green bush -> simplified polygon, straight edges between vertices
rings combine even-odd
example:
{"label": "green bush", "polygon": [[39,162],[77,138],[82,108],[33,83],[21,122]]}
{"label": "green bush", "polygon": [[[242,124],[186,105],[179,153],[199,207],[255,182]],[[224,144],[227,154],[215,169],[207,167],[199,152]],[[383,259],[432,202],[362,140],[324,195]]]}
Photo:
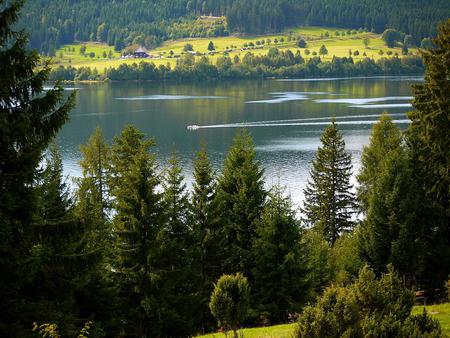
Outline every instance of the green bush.
{"label": "green bush", "polygon": [[232,329],[234,333],[234,338],[238,337],[237,331],[239,327],[246,318],[248,314],[250,299],[250,290],[247,279],[240,272],[235,275],[223,275],[218,281],[212,293],[209,306],[212,314],[217,320],[219,325],[223,327],[227,330]]}
{"label": "green bush", "polygon": [[414,294],[404,287],[401,279],[391,266],[388,267],[388,272],[384,274],[377,280],[372,270],[366,266],[361,269],[357,280],[348,287],[332,286],[326,289],[324,293],[318,300],[316,305],[306,307],[301,315],[296,333],[296,337],[324,338],[329,337],[409,337],[442,337],[439,324],[425,313],[412,317],[411,312],[414,302]]}

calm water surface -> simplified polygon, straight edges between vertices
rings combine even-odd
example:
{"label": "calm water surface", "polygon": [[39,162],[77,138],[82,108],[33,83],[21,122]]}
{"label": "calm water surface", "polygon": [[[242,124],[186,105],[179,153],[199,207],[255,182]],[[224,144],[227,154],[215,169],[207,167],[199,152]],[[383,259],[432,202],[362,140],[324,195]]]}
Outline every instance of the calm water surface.
{"label": "calm water surface", "polygon": [[212,84],[188,84],[114,83],[108,84],[78,85],[77,107],[71,112],[71,118],[59,134],[58,143],[61,147],[66,174],[73,177],[80,176],[78,162],[80,158],[79,145],[86,142],[96,126],[100,126],[109,142],[126,124],[133,124],[157,142],[156,150],[161,169],[165,166],[172,151],[176,149],[180,156],[187,185],[191,185],[193,160],[201,142],[206,141],[214,168],[219,172],[227,150],[237,129],[244,127],[250,131],[254,139],[257,151],[257,158],[265,169],[265,180],[268,187],[279,182],[285,186],[297,206],[303,197],[302,191],[308,178],[309,165],[320,142],[320,134],[334,115],[344,135],[347,148],[352,154],[355,172],[359,169],[360,155],[363,146],[368,143],[371,127],[383,111],[389,111],[398,125],[404,128],[408,122],[405,113],[411,109],[411,85],[422,79],[414,77],[388,77],[384,78],[361,78],[290,80],[273,80]]}

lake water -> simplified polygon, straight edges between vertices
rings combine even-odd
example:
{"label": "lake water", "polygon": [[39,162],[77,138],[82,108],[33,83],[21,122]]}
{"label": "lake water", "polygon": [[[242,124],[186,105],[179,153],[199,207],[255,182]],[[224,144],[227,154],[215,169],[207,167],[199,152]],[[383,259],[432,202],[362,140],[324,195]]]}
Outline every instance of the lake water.
{"label": "lake water", "polygon": [[285,187],[296,205],[304,198],[302,192],[308,178],[309,166],[319,145],[322,131],[334,115],[344,136],[347,148],[352,154],[355,173],[359,168],[361,149],[367,144],[372,126],[383,111],[388,111],[399,126],[404,128],[409,124],[405,114],[411,107],[411,85],[423,79],[419,77],[386,77],[382,78],[357,78],[249,81],[230,83],[178,84],[118,83],[87,85],[78,85],[77,107],[71,112],[70,120],[61,131],[58,138],[66,174],[72,176],[80,176],[79,161],[79,145],[86,142],[96,126],[100,126],[109,142],[126,124],[133,124],[157,142],[157,154],[161,169],[165,166],[172,151],[176,149],[180,156],[187,185],[191,186],[193,160],[201,142],[206,142],[214,168],[220,172],[225,155],[237,128],[246,127],[253,136],[257,151],[257,158],[265,169],[265,181],[268,187],[279,182]]}

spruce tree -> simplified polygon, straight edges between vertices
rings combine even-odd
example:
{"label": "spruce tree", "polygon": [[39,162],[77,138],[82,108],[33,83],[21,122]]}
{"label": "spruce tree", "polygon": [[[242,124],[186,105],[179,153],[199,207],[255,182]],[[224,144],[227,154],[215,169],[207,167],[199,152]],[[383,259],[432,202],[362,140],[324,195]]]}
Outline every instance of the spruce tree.
{"label": "spruce tree", "polygon": [[301,210],[303,214],[303,221],[307,226],[311,226],[324,235],[329,244],[333,245],[342,232],[351,230],[353,226],[352,215],[354,211],[355,203],[354,195],[351,191],[352,187],[350,183],[350,179],[352,172],[351,155],[345,151],[345,143],[341,135],[334,120],[331,125],[326,128],[321,138],[322,147],[319,147],[312,165],[310,172],[311,177],[304,192],[305,198],[304,205]]}
{"label": "spruce tree", "polygon": [[255,158],[255,151],[253,142],[249,133],[244,130],[239,130],[236,135],[232,145],[225,160],[223,171],[219,178],[216,197],[224,233],[224,253],[225,257],[223,267],[225,273],[243,272],[246,276],[251,276],[251,268],[253,264],[251,257],[251,246],[256,234],[256,223],[260,218],[266,195],[263,179],[263,171]]}
{"label": "spruce tree", "polygon": [[290,199],[284,196],[281,187],[277,186],[272,189],[262,214],[261,219],[257,224],[257,237],[253,242],[253,254],[255,266],[252,271],[254,281],[252,285],[252,297],[256,310],[261,314],[268,311],[272,322],[287,322],[289,314],[300,311],[302,302],[306,299],[308,291],[306,284],[306,258],[300,244],[302,235],[299,224],[295,217]]}
{"label": "spruce tree", "polygon": [[111,194],[114,198],[114,208],[116,212],[113,221],[113,229],[115,237],[114,249],[116,253],[113,269],[119,291],[122,328],[129,336],[152,337],[160,335],[162,326],[160,293],[159,286],[160,276],[158,268],[159,251],[158,238],[162,223],[162,199],[161,194],[158,190],[160,186],[160,179],[156,171],[156,160],[154,155],[149,152],[150,148],[154,145],[154,141],[144,139],[144,135],[132,126],[126,126],[120,135],[114,139],[111,154],[111,175],[110,180]]}
{"label": "spruce tree", "polygon": [[193,230],[192,228],[193,243],[191,247],[191,256],[195,267],[194,270],[197,271],[198,301],[200,309],[197,311],[202,330],[213,327],[214,323],[208,307],[209,297],[212,291],[214,282],[220,277],[222,253],[222,235],[218,215],[216,200],[214,197],[216,186],[215,178],[211,164],[204,144],[197,154],[194,164],[194,180],[191,199],[191,207]]}
{"label": "spruce tree", "polygon": [[380,173],[383,162],[391,151],[394,151],[400,147],[402,143],[402,135],[400,129],[392,122],[392,118],[386,113],[382,114],[380,121],[373,126],[372,133],[370,138],[369,145],[364,147],[361,157],[361,169],[357,177],[359,185],[357,189],[358,200],[360,208],[363,212],[366,212],[368,208],[369,198],[371,192]]}
{"label": "spruce tree", "polygon": [[34,250],[35,240],[34,218],[38,210],[34,181],[44,151],[66,120],[74,101],[74,93],[67,100],[63,100],[63,89],[58,86],[44,93],[44,84],[49,74],[50,69],[47,63],[37,71],[40,60],[38,53],[27,48],[28,39],[23,31],[15,31],[13,27],[18,18],[23,1],[0,1],[0,152],[0,270],[7,273],[0,273],[0,319],[0,332],[2,336],[21,336],[29,327],[27,315],[32,311],[27,305],[26,285],[34,280],[36,269],[29,265],[34,265],[38,259],[36,250]]}
{"label": "spruce tree", "polygon": [[371,189],[368,202],[367,218],[363,222],[361,226],[360,250],[363,258],[371,265],[376,273],[380,274],[385,271],[388,264],[392,263],[395,269],[403,275],[406,283],[410,286],[418,282],[417,278],[423,271],[422,261],[424,256],[424,236],[423,227],[417,216],[416,210],[420,209],[420,196],[418,188],[413,179],[413,169],[409,160],[407,151],[401,147],[389,152],[379,167],[377,177]]}
{"label": "spruce tree", "polygon": [[80,164],[82,171],[82,177],[76,180],[77,186],[75,212],[77,218],[83,225],[85,232],[86,249],[97,253],[98,259],[90,274],[89,283],[78,294],[78,301],[80,305],[80,311],[84,318],[91,317],[94,313],[94,323],[96,327],[103,327],[106,332],[117,329],[117,322],[113,320],[116,303],[115,286],[111,277],[110,269],[113,253],[113,233],[111,227],[111,199],[108,185],[109,177],[110,148],[103,135],[101,130],[98,126],[85,145],[80,146],[82,157]]}
{"label": "spruce tree", "polygon": [[424,263],[426,268],[423,277],[423,282],[431,289],[440,288],[450,272],[450,174],[450,139],[448,135],[450,128],[449,114],[450,110],[450,19],[441,25],[437,38],[433,40],[436,47],[422,51],[423,60],[426,68],[424,83],[413,86],[413,111],[408,115],[412,122],[407,132],[407,138],[411,153],[411,160],[414,166],[415,184],[420,187],[421,205],[419,212],[420,223],[426,226],[427,246],[427,257]]}
{"label": "spruce tree", "polygon": [[84,238],[85,232],[83,225],[76,218],[73,211],[73,203],[69,193],[69,188],[62,175],[62,161],[56,145],[52,145],[45,159],[46,164],[37,182],[37,189],[39,201],[39,212],[35,221],[38,226],[34,235],[35,244],[33,248],[38,254],[37,274],[32,285],[28,290],[32,299],[28,305],[34,312],[34,321],[56,322],[63,334],[69,335],[76,332],[76,322],[79,317],[76,299],[78,292],[83,289],[89,281],[89,273],[99,256],[94,252],[86,250]]}
{"label": "spruce tree", "polygon": [[177,155],[175,151],[169,159],[169,166],[164,174],[162,202],[164,217],[163,225],[158,235],[160,250],[158,264],[161,280],[160,284],[163,297],[164,310],[163,333],[168,336],[188,336],[193,330],[193,320],[194,316],[192,311],[193,303],[194,279],[196,275],[192,268],[192,262],[188,254],[192,241],[192,227],[189,200]]}

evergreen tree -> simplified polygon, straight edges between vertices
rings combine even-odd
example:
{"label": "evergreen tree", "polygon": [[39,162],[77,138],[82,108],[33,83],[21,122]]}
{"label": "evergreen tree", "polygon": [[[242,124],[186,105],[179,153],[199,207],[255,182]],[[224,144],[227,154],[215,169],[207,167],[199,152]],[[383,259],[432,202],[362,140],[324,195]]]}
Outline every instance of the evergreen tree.
{"label": "evergreen tree", "polygon": [[200,308],[198,312],[200,315],[200,322],[204,329],[209,324],[214,325],[208,306],[209,298],[213,288],[213,283],[220,277],[221,265],[222,236],[218,217],[217,204],[214,198],[216,184],[211,164],[204,145],[197,154],[194,166],[194,182],[192,191],[191,204],[193,231],[193,244],[191,247],[191,253],[195,268],[198,273],[198,301]]}
{"label": "evergreen tree", "polygon": [[407,132],[407,138],[411,153],[411,160],[414,166],[415,184],[420,187],[421,203],[419,222],[426,226],[427,248],[427,257],[425,262],[424,281],[430,289],[440,288],[450,272],[450,177],[449,173],[450,163],[450,139],[448,135],[450,128],[449,114],[450,110],[450,20],[446,20],[440,27],[438,36],[434,41],[435,48],[422,51],[422,55],[426,67],[424,83],[413,86],[414,96],[413,104],[414,110],[408,115],[412,122]]}
{"label": "evergreen tree", "polygon": [[255,158],[255,151],[253,142],[249,133],[241,129],[236,135],[226,158],[222,174],[219,178],[216,197],[224,233],[224,251],[225,259],[223,265],[224,273],[242,272],[249,277],[253,264],[251,257],[251,246],[256,234],[256,223],[260,217],[266,196],[263,179],[263,172]]}
{"label": "evergreen tree", "polygon": [[79,317],[76,301],[76,294],[83,289],[89,280],[89,271],[99,256],[94,252],[86,251],[84,239],[85,230],[82,224],[77,221],[73,212],[73,204],[69,194],[69,189],[62,176],[62,161],[56,145],[52,145],[46,159],[46,164],[40,176],[37,187],[39,199],[39,212],[36,221],[38,226],[34,235],[35,242],[34,249],[38,254],[39,263],[36,276],[32,285],[28,290],[32,299],[28,305],[34,312],[34,320],[56,322],[63,333],[69,335],[76,331],[76,321]]}
{"label": "evergreen tree", "polygon": [[355,202],[350,181],[352,167],[350,154],[346,153],[344,140],[336,125],[334,119],[331,125],[326,128],[321,138],[322,147],[319,148],[313,161],[310,173],[311,177],[304,192],[305,196],[304,205],[302,209],[305,224],[313,227],[324,235],[331,246],[338,239],[341,233],[352,229],[354,223],[351,219]]}
{"label": "evergreen tree", "polygon": [[398,149],[402,143],[402,137],[400,129],[392,122],[392,118],[386,113],[382,114],[380,121],[373,126],[372,133],[370,138],[369,145],[364,147],[361,157],[361,169],[357,177],[359,185],[357,189],[358,198],[360,209],[364,212],[368,210],[369,196],[378,177],[384,160],[389,153]]}
{"label": "evergreen tree", "polygon": [[209,52],[210,51],[214,51],[215,49],[214,43],[211,41],[210,41],[207,48]]}
{"label": "evergreen tree", "polygon": [[111,156],[111,173],[110,184],[116,213],[113,220],[113,226],[115,237],[115,247],[116,257],[113,268],[119,291],[122,324],[126,333],[132,336],[147,337],[152,337],[160,335],[162,326],[160,293],[159,286],[160,277],[158,268],[159,250],[158,235],[160,231],[162,222],[162,197],[158,191],[160,180],[156,172],[156,163],[155,156],[149,153],[150,148],[154,145],[154,141],[144,139],[144,135],[132,126],[126,126],[120,135],[114,139]]}
{"label": "evergreen tree", "polygon": [[322,55],[327,55],[328,53],[328,51],[325,45],[322,45],[319,50],[319,54]]}
{"label": "evergreen tree", "polygon": [[160,274],[164,308],[163,316],[164,320],[163,333],[168,336],[188,336],[193,330],[193,319],[194,315],[192,312],[193,300],[192,296],[194,288],[193,281],[196,273],[192,270],[192,263],[188,254],[188,250],[192,243],[191,218],[189,200],[181,170],[179,160],[175,151],[169,160],[169,167],[166,172],[163,182],[164,191],[162,199],[164,222],[158,236],[160,251],[158,262]]}
{"label": "evergreen tree", "polygon": [[116,288],[111,279],[110,266],[112,260],[113,236],[110,217],[111,211],[111,201],[108,188],[109,174],[110,149],[103,136],[101,129],[98,126],[85,145],[80,146],[82,157],[80,164],[83,176],[77,180],[78,188],[76,192],[77,202],[75,208],[76,217],[84,225],[86,246],[87,250],[96,252],[99,259],[90,273],[89,283],[78,294],[81,315],[85,318],[94,316],[96,327],[104,327],[107,333],[117,329],[117,323],[113,320],[116,303]]}
{"label": "evergreen tree", "polygon": [[5,336],[21,336],[29,327],[30,309],[27,305],[27,296],[24,291],[27,285],[33,282],[39,263],[38,253],[35,249],[35,216],[38,211],[35,189],[33,184],[43,152],[67,119],[74,102],[74,93],[64,102],[62,87],[56,87],[44,93],[44,85],[50,70],[47,63],[37,71],[40,60],[36,51],[30,51],[27,47],[28,40],[24,32],[13,31],[13,26],[18,19],[19,11],[23,5],[23,1],[11,1],[7,3],[0,1],[0,139],[0,257],[0,268],[4,273],[0,274],[0,319],[0,335]]}
{"label": "evergreen tree", "polygon": [[306,260],[300,244],[301,238],[301,232],[291,205],[290,198],[284,197],[281,187],[277,186],[269,193],[269,198],[265,206],[256,230],[257,236],[253,243],[253,254],[255,265],[253,272],[252,296],[254,305],[259,313],[269,312],[272,322],[287,322],[289,314],[300,311],[301,305],[308,293],[306,285]]}
{"label": "evergreen tree", "polygon": [[110,236],[109,221],[109,216],[111,209],[111,202],[109,196],[108,186],[109,174],[109,164],[110,150],[103,136],[101,129],[98,126],[95,131],[89,139],[86,145],[79,146],[83,157],[80,163],[82,170],[83,177],[78,180],[77,203],[77,215],[91,230],[91,243],[98,247],[101,242],[105,247]]}
{"label": "evergreen tree", "polygon": [[423,227],[418,218],[416,210],[420,209],[420,195],[413,178],[413,170],[406,151],[401,146],[386,154],[384,159],[378,169],[377,177],[371,189],[368,201],[367,219],[363,222],[361,230],[360,249],[363,258],[370,263],[376,273],[380,274],[385,271],[387,264],[392,263],[395,269],[401,273],[409,286],[418,282],[417,278],[423,271],[422,261],[424,252],[424,238]]}

